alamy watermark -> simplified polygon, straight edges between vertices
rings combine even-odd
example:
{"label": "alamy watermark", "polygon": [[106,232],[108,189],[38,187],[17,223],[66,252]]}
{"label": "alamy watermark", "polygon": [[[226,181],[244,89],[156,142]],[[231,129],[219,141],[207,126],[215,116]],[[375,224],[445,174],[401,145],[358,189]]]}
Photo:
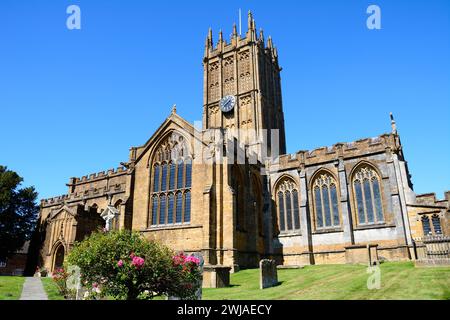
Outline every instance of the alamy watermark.
{"label": "alamy watermark", "polygon": [[381,10],[379,6],[377,5],[370,5],[367,9],[366,13],[370,15],[367,19],[366,24],[368,29],[371,30],[380,30],[381,28]]}
{"label": "alamy watermark", "polygon": [[67,7],[66,12],[69,16],[66,21],[66,25],[69,30],[80,30],[81,28],[81,10],[79,6],[77,5],[71,5]]}

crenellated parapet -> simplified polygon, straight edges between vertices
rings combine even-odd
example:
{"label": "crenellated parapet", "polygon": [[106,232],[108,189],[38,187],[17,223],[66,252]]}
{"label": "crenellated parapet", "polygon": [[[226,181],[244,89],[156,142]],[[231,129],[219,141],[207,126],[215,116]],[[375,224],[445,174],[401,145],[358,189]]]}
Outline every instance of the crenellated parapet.
{"label": "crenellated parapet", "polygon": [[84,176],[80,178],[71,177],[68,184],[69,190],[68,194],[41,200],[41,206],[46,207],[57,206],[63,204],[86,200],[88,199],[109,196],[113,194],[122,193],[126,191],[126,174],[128,174],[128,169],[123,166]]}
{"label": "crenellated parapet", "polygon": [[110,169],[106,171],[102,171],[100,172],[87,175],[80,178],[75,177],[71,178],[70,179],[69,185],[78,184],[90,183],[99,180],[104,179],[110,177],[126,174],[128,172],[126,167],[125,169],[124,165],[119,167]]}
{"label": "crenellated parapet", "polygon": [[437,199],[437,198],[435,193],[429,193],[416,195],[416,205],[434,206],[441,207],[449,208],[450,210],[450,191],[446,191],[444,195],[445,195],[445,198],[441,200]]}
{"label": "crenellated parapet", "polygon": [[45,199],[41,199],[41,206],[50,206],[63,204],[69,197],[66,193],[65,195],[62,195],[50,198]]}
{"label": "crenellated parapet", "polygon": [[287,154],[279,156],[279,166],[283,167],[288,166],[302,166],[314,165],[320,163],[332,162],[340,159],[351,158],[373,154],[386,152],[386,150],[391,150],[392,152],[396,152],[401,149],[401,146],[397,134],[383,134],[376,137],[362,139],[351,142],[343,143],[337,143],[331,146],[321,147],[311,150],[302,150],[292,154]]}
{"label": "crenellated parapet", "polygon": [[46,207],[55,206],[67,203],[81,201],[89,199],[102,197],[109,196],[119,193],[124,193],[126,190],[126,183],[117,183],[119,184],[114,184],[100,188],[92,188],[82,191],[72,193],[68,194],[41,200],[41,206]]}

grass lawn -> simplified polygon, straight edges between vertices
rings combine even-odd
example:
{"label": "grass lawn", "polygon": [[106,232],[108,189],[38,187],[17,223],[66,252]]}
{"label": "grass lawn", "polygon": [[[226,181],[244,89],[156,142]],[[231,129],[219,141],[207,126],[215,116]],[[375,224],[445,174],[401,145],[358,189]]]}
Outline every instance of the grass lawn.
{"label": "grass lawn", "polygon": [[278,280],[282,283],[277,286],[263,290],[259,289],[259,269],[244,270],[231,275],[231,288],[203,289],[203,299],[215,299],[219,300],[226,299],[232,300],[247,299],[251,300],[258,299],[304,299],[308,300],[323,299],[351,300],[366,299],[450,299],[450,267],[432,268],[415,268],[412,262],[389,262],[381,264],[381,285],[380,289],[371,290],[367,289],[367,280],[370,274],[366,273],[367,267],[360,265],[325,265],[307,266],[302,269],[290,269],[278,270]]}
{"label": "grass lawn", "polygon": [[64,300],[64,297],[59,294],[58,288],[53,279],[49,277],[44,277],[46,278],[41,278],[44,289],[47,295],[49,300]]}
{"label": "grass lawn", "polygon": [[0,276],[0,300],[18,300],[20,297],[25,279],[24,277],[8,276]]}

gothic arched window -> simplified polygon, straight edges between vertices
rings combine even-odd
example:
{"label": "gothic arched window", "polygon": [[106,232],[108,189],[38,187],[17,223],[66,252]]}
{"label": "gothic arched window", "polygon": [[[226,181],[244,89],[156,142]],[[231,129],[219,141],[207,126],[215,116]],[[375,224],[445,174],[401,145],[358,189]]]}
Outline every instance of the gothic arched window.
{"label": "gothic arched window", "polygon": [[156,149],[152,166],[153,170],[152,174],[150,210],[151,214],[149,218],[151,226],[180,224],[181,223],[189,223],[191,219],[191,200],[190,189],[192,181],[192,161],[189,155],[188,149],[183,137],[177,133],[173,133],[162,141],[160,146]]}
{"label": "gothic arched window", "polygon": [[278,185],[276,189],[277,199],[277,208],[278,224],[280,232],[284,232],[298,230],[300,229],[299,204],[297,186],[293,180],[288,178],[284,178]]}
{"label": "gothic arched window", "polygon": [[353,175],[353,185],[358,224],[362,225],[367,224],[384,223],[384,219],[380,183],[380,178],[376,172],[372,167],[366,165],[358,169]]}
{"label": "gothic arched window", "polygon": [[313,199],[316,227],[317,229],[339,227],[340,225],[340,220],[336,181],[331,174],[326,173],[322,173],[313,180]]}

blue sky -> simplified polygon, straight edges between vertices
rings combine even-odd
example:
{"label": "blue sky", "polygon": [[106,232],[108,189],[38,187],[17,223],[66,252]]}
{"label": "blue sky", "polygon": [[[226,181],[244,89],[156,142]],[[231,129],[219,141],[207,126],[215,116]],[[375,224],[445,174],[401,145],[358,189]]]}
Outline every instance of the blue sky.
{"label": "blue sky", "polygon": [[[64,194],[69,177],[80,176],[112,168],[127,160],[129,147],[143,144],[169,114],[173,103],[177,104],[178,113],[191,122],[202,119],[202,58],[207,30],[211,26],[216,40],[220,28],[227,37],[238,18],[238,9],[242,8],[244,27],[246,31],[245,15],[249,8],[254,12],[257,28],[263,27],[266,36],[272,35],[280,57],[288,152],[310,149],[375,136],[390,131],[389,111],[395,115],[416,193],[435,192],[440,199],[450,187],[450,4],[449,0],[415,1],[355,1],[234,1],[139,1],[135,0],[75,1],[1,0],[0,5],[0,136],[0,164],[6,165],[23,176],[26,184],[35,185],[41,198]],[[366,9],[371,3],[381,7],[382,30],[368,30],[366,26]],[[73,3],[81,7],[81,30],[67,30],[66,25],[66,8]]]}

